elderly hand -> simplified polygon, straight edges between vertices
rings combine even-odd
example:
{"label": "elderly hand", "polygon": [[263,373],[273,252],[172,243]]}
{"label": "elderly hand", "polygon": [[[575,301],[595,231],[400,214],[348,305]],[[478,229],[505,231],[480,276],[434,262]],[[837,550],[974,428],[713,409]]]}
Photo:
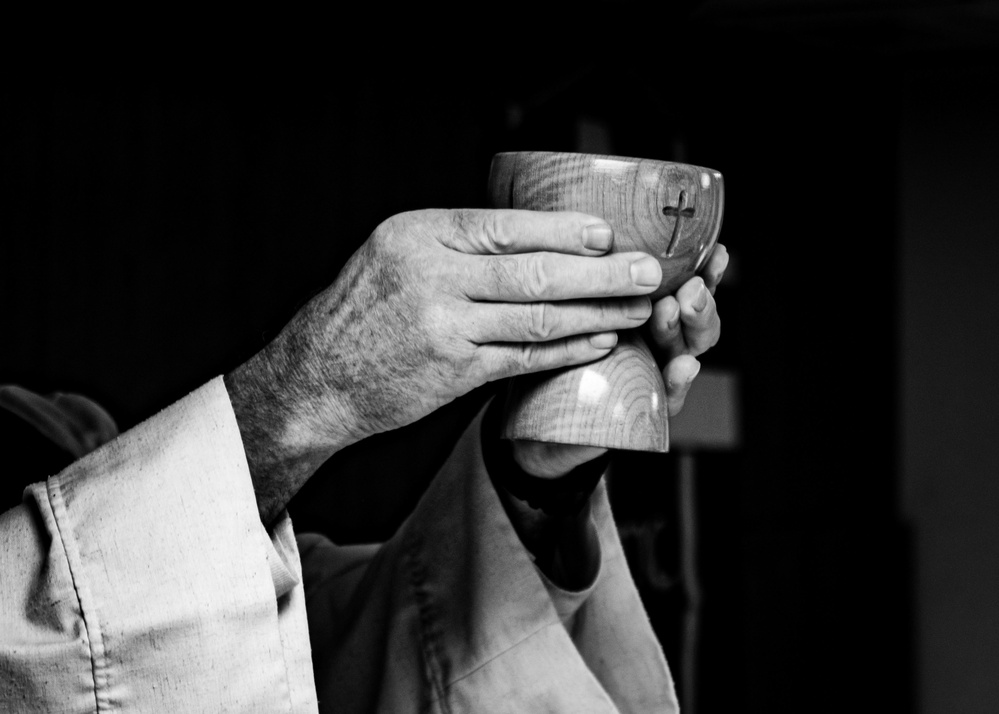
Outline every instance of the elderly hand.
{"label": "elderly hand", "polygon": [[[720,321],[713,296],[728,264],[729,256],[724,245],[718,244],[701,273],[684,284],[675,295],[665,297],[655,304],[647,327],[650,345],[664,366],[663,373],[666,389],[668,415],[673,416],[682,409],[689,388],[700,369],[700,362],[695,358],[717,343],[720,333]],[[514,458],[524,471],[539,477],[556,478],[566,474],[578,466],[603,454],[607,449],[596,447],[576,446],[528,441],[519,441],[514,443]]]}
{"label": "elderly hand", "polygon": [[240,429],[263,520],[268,523],[320,464],[337,450],[364,437],[408,424],[489,380],[587,362],[605,356],[616,343],[616,330],[640,326],[654,313],[648,297],[662,280],[658,261],[642,253],[605,254],[612,242],[611,230],[602,220],[579,213],[535,213],[524,211],[432,210],[401,214],[382,223],[348,263],[333,285],[310,301],[269,346],[225,378]]}

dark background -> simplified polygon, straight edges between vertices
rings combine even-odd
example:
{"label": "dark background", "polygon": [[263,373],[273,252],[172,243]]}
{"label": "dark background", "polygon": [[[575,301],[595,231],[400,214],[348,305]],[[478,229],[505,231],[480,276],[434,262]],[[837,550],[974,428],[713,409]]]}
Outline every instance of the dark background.
{"label": "dark background", "polygon": [[[733,269],[718,293],[724,336],[704,364],[738,378],[741,447],[697,455],[700,568],[705,596],[698,668],[698,711],[989,711],[999,692],[999,528],[995,524],[999,436],[990,415],[996,385],[997,207],[999,13],[992,3],[775,1],[697,3],[620,28],[595,23],[581,39],[546,32],[473,35],[445,48],[435,35],[404,43],[373,36],[368,56],[333,47],[292,58],[274,48],[193,71],[22,74],[0,88],[0,379],[40,391],[80,391],[100,401],[125,429],[259,350],[309,296],[326,285],[381,220],[402,210],[483,205],[490,157],[501,150],[582,150],[692,162],[722,171],[728,188],[723,240],[733,255]],[[337,455],[291,505],[297,528],[320,528],[344,542],[386,537],[411,507],[462,427],[492,391],[487,387],[408,429],[369,440]],[[628,456],[617,468],[612,491],[622,527],[633,532],[656,522],[658,564],[669,575],[677,569],[676,457]],[[656,587],[635,574],[675,671],[682,591]],[[5,453],[30,452],[28,437],[8,430]],[[45,476],[17,466],[4,475],[8,482]]]}

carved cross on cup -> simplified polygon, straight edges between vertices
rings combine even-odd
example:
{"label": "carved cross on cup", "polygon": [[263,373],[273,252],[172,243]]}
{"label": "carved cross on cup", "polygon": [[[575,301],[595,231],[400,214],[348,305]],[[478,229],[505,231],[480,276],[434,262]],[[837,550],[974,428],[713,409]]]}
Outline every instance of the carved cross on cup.
{"label": "carved cross on cup", "polygon": [[675,251],[677,245],[682,218],[687,217],[693,217],[695,213],[695,205],[688,205],[688,194],[686,190],[680,190],[678,200],[676,206],[667,205],[662,209],[664,215],[675,217],[674,225],[671,240],[667,249],[666,257],[672,257]]}

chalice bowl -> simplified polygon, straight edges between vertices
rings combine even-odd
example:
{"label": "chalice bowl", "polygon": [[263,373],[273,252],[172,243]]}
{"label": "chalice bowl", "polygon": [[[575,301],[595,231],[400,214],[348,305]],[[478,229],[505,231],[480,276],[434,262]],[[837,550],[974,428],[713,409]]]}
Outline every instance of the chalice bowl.
{"label": "chalice bowl", "polygon": [[[614,230],[613,252],[643,251],[659,259],[663,277],[659,288],[649,296],[654,301],[674,292],[706,263],[714,248],[721,228],[724,195],[722,174],[710,169],[680,163],[602,155],[547,152],[510,152],[495,155],[488,180],[491,207],[552,211],[579,211],[603,218]],[[618,344],[605,358],[589,364],[515,378],[510,383],[506,405],[505,438],[665,453],[669,445],[666,394],[660,370],[639,329],[620,332]]]}

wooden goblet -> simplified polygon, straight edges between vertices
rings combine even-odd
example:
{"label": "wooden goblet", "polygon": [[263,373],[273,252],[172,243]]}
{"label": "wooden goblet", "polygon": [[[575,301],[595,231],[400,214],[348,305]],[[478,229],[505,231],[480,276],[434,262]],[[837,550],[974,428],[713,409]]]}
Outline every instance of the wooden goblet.
{"label": "wooden goblet", "polygon": [[[489,180],[490,203],[493,207],[553,211],[579,211],[604,218],[615,230],[613,252],[644,251],[660,260],[663,282],[651,296],[654,301],[675,291],[704,265],[714,248],[720,229],[723,210],[723,179],[718,171],[684,164],[612,156],[546,152],[499,153],[493,158]],[[668,426],[664,383],[654,357],[637,330],[620,332],[618,344],[607,357],[587,365],[511,379],[504,438],[659,452],[668,451]]]}

